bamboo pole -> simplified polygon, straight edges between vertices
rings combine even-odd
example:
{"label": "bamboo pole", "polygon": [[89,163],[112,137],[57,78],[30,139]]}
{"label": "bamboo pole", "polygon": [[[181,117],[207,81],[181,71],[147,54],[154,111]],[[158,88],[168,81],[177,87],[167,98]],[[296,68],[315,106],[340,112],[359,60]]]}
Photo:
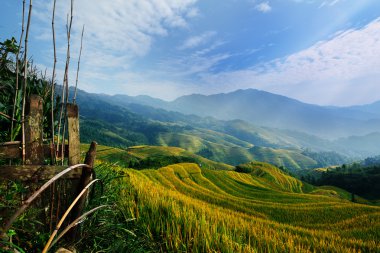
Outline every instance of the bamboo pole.
{"label": "bamboo pole", "polygon": [[[52,76],[51,85],[51,135],[53,147],[54,148],[55,141],[54,136],[55,138],[54,119],[54,110],[55,90],[55,73],[57,60],[56,51],[55,31],[55,24],[54,26],[55,16],[56,0],[54,0],[53,6],[52,17],[52,27],[53,41],[54,59]],[[56,152],[54,152],[54,157],[51,158],[55,160],[51,162],[54,164],[56,159]]]}
{"label": "bamboo pole", "polygon": [[84,29],[85,26],[83,24],[81,36],[81,40],[80,51],[78,61],[76,77],[76,81],[74,95],[73,100],[73,104],[76,104],[76,100],[77,90],[78,80],[80,65],[81,56],[82,52],[83,39]]}
{"label": "bamboo pole", "polygon": [[[71,55],[70,54],[70,44],[71,32],[73,16],[73,0],[71,0],[71,1],[70,22],[68,23],[67,32],[67,55],[65,73],[65,77],[66,82],[65,89],[66,95],[65,102],[65,106],[63,122],[63,128],[62,135],[64,138],[66,134],[67,120],[67,110],[66,108],[68,103],[69,97],[69,71],[70,59]],[[62,147],[64,147],[64,142],[62,142]],[[62,166],[63,164],[63,159],[62,161]]]}
{"label": "bamboo pole", "polygon": [[[60,115],[59,123],[58,128],[58,133],[60,133],[61,124],[63,119],[62,138],[62,147],[64,147],[65,143],[64,143],[66,127],[66,105],[68,101],[69,92],[68,85],[68,77],[70,58],[70,43],[71,31],[73,16],[73,0],[71,0],[71,4],[70,21],[69,23],[69,17],[67,17],[67,22],[66,26],[67,32],[67,53],[65,69],[63,84],[62,91],[62,99]],[[64,156],[62,152],[61,157],[61,163],[63,164],[64,160]],[[59,141],[57,144],[57,151],[59,148]]]}
{"label": "bamboo pole", "polygon": [[[12,119],[16,118],[15,117],[16,110],[16,106],[19,88],[19,56],[22,45],[22,40],[24,32],[25,10],[25,0],[23,0],[22,17],[22,28],[20,37],[18,50],[16,56],[16,83],[14,100],[13,107],[12,115]],[[12,120],[11,127],[11,141],[14,141],[13,137],[14,123]]]}
{"label": "bamboo pole", "polygon": [[27,25],[25,39],[25,43],[24,62],[24,77],[23,96],[22,115],[22,156],[23,164],[25,164],[25,114],[26,96],[27,78],[28,60],[27,62],[28,43],[28,39],[32,10],[32,0],[30,0],[29,3],[29,8]]}

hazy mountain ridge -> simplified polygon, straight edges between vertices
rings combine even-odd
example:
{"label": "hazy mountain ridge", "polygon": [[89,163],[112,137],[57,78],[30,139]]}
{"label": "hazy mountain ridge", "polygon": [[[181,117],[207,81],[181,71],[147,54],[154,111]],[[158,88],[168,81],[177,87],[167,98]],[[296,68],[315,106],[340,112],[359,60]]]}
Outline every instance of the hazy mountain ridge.
{"label": "hazy mountain ridge", "polygon": [[139,96],[133,97],[124,95],[106,96],[116,103],[126,106],[134,103],[177,112],[196,115],[203,117],[211,116],[220,120],[234,120],[238,119],[247,121],[257,126],[263,126],[275,128],[295,130],[319,136],[325,138],[334,139],[356,135],[363,135],[379,131],[380,127],[380,101],[367,105],[344,107],[322,106],[304,103],[294,99],[259,90],[250,89],[246,90],[238,90],[233,92],[210,95],[203,95],[197,94],[182,96],[170,102],[145,96]]}
{"label": "hazy mountain ridge", "polygon": [[[362,158],[380,153],[379,149],[373,139],[363,136],[344,138],[332,141],[294,130],[286,130],[257,126],[242,120],[218,120],[212,117],[202,117],[194,115],[187,115],[177,112],[165,110],[161,108],[145,105],[149,103],[161,104],[166,102],[146,96],[133,97],[122,95],[111,96],[100,94],[92,94],[79,90],[77,99],[80,106],[80,113],[82,117],[82,141],[97,139],[103,144],[123,147],[142,144],[172,146],[176,146],[217,161],[229,163],[234,165],[256,159],[263,159],[279,166],[284,165],[296,169],[305,167],[315,167],[319,165],[327,165],[322,161],[333,161],[332,156],[336,156],[338,164],[347,162],[349,158],[341,156],[342,154],[352,156],[356,158]],[[314,155],[314,159],[307,156],[311,153],[303,153],[305,149],[315,152],[324,152],[327,158],[313,160],[320,155]],[[363,145],[356,147],[351,143],[359,143],[363,141]],[[283,98],[288,102],[292,99]],[[375,136],[380,134],[371,134]]]}

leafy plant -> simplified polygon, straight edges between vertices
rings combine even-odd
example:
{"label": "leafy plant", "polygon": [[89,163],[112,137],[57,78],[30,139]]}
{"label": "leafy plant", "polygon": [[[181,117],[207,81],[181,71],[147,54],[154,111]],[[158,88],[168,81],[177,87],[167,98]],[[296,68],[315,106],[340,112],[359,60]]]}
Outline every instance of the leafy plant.
{"label": "leafy plant", "polygon": [[[15,56],[19,49],[15,38],[12,38],[0,43],[0,112],[10,117],[0,116],[0,142],[2,142],[21,139],[21,113],[23,93],[23,89],[16,89],[16,58]],[[43,123],[45,138],[51,138],[51,131],[49,130],[51,126],[51,110],[52,106],[51,101],[51,83],[44,74],[37,69],[31,60],[28,66],[25,67],[23,61],[19,60],[18,65],[19,70],[23,70],[26,67],[28,68],[28,73],[26,94],[26,98],[32,94],[38,95],[44,100],[43,107],[44,114]],[[12,133],[11,129],[11,117],[13,114],[13,108],[14,100],[16,103],[14,117],[14,129]],[[54,115],[56,115],[58,111],[59,96],[55,96]],[[18,77],[22,84],[23,78],[22,71],[18,71]],[[17,97],[15,97],[17,91]]]}

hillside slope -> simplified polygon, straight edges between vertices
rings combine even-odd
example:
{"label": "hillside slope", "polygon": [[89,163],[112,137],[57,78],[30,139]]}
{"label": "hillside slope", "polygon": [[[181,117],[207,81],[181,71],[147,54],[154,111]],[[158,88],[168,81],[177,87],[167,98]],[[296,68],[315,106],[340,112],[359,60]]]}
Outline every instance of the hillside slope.
{"label": "hillside slope", "polygon": [[126,209],[136,220],[139,227],[145,229],[152,239],[159,242],[161,252],[175,251],[193,252],[376,252],[380,249],[377,243],[380,239],[380,207],[355,204],[341,198],[339,194],[329,196],[321,189],[306,187],[302,182],[288,176],[272,166],[264,164],[255,164],[243,165],[251,170],[244,173],[233,171],[219,171],[202,168],[192,163],[180,163],[153,170],[128,170],[121,168],[116,170],[129,176],[123,178],[128,189],[122,197]]}
{"label": "hillside slope", "polygon": [[[221,163],[219,163],[191,153],[183,149],[175,147],[145,146],[136,146],[125,149],[122,149],[98,145],[97,152],[97,158],[103,162],[115,164],[125,167],[139,169],[156,169],[167,165],[185,162],[190,162],[195,163],[202,167],[214,170],[234,170],[233,166]],[[81,147],[82,151],[88,150],[89,144],[82,144]]]}

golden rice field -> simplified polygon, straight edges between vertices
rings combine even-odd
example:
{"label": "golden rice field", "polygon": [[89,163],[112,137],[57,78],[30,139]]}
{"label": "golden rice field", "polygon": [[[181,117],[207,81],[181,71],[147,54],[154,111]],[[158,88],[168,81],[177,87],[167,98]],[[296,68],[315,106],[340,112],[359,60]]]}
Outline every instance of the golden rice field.
{"label": "golden rice field", "polygon": [[275,167],[262,163],[253,163],[249,165],[250,173],[240,173],[233,171],[219,171],[202,168],[190,163],[181,163],[154,170],[132,170],[118,167],[114,169],[127,175],[123,180],[128,187],[123,191],[122,204],[136,220],[138,226],[145,231],[151,238],[160,243],[160,252],[360,252],[380,252],[380,207],[352,203],[336,194],[331,194],[332,190],[317,189],[283,173]]}

